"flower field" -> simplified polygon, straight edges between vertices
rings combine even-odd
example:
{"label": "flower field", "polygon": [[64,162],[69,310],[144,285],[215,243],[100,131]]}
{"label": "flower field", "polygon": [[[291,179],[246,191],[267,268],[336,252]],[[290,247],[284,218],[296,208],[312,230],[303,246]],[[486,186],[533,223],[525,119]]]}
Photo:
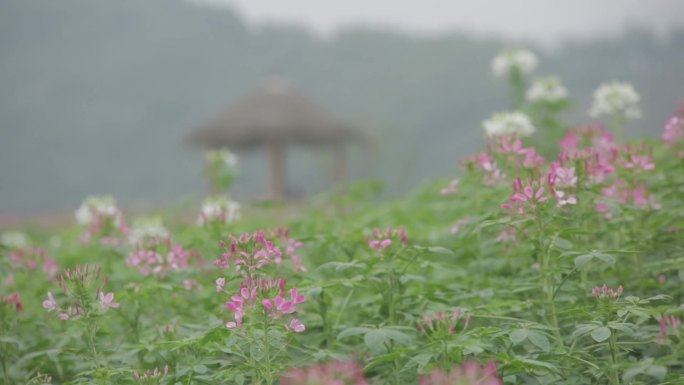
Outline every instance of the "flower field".
{"label": "flower field", "polygon": [[[684,384],[684,135],[684,106],[667,118],[660,138],[628,138],[624,124],[641,116],[638,92],[628,83],[606,83],[598,88],[585,125],[569,125],[561,116],[571,105],[568,92],[557,77],[530,78],[538,62],[532,52],[509,49],[492,61],[493,74],[510,81],[512,111],[494,113],[481,127],[487,143],[480,152],[459,161],[458,179],[433,181],[400,200],[380,201],[374,183],[362,182],[312,200],[293,215],[284,215],[282,206],[241,205],[224,196],[210,197],[196,213],[196,223],[183,223],[164,211],[155,218],[131,218],[109,197],[89,197],[76,212],[75,224],[53,232],[3,232],[0,265],[0,382],[7,384],[214,384],[352,385],[373,384],[470,385],[521,384]],[[227,191],[237,177],[237,158],[226,151],[209,154],[206,173],[219,191]]]}

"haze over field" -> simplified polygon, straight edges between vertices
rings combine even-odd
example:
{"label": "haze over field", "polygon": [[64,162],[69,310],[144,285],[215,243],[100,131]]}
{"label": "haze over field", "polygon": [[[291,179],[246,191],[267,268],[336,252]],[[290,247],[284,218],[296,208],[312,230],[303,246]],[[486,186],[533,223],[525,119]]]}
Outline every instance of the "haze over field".
{"label": "haze over field", "polygon": [[565,39],[593,39],[602,35],[616,35],[631,27],[643,28],[665,35],[675,28],[684,25],[684,4],[677,0],[656,0],[647,2],[636,0],[579,0],[575,1],[523,0],[510,1],[492,0],[416,0],[399,2],[390,0],[352,0],[340,2],[313,0],[293,0],[285,2],[276,0],[190,0],[198,4],[231,7],[252,22],[260,23],[279,22],[298,23],[328,36],[342,29],[360,25],[394,28],[422,35],[436,35],[456,30],[508,38],[518,38],[548,44],[555,44]]}
{"label": "haze over field", "polygon": [[[48,2],[36,0],[4,0],[0,6],[0,178],[0,213],[33,213],[48,210],[72,210],[87,194],[113,194],[125,205],[138,202],[155,206],[207,191],[201,179],[202,152],[179,146],[184,136],[274,74],[287,77],[294,86],[339,115],[357,123],[379,138],[379,146],[372,152],[357,150],[350,169],[354,178],[376,178],[385,182],[387,195],[409,192],[431,176],[451,177],[457,172],[456,161],[482,143],[481,122],[493,111],[507,109],[505,82],[491,76],[488,62],[504,46],[525,44],[524,37],[540,55],[539,75],[559,74],[575,100],[575,109],[565,117],[572,123],[590,122],[585,114],[594,88],[603,81],[631,80],[642,95],[644,116],[629,127],[632,134],[657,133],[684,93],[684,32],[679,1],[603,1],[591,8],[589,2],[558,3],[553,13],[543,1],[520,2],[522,10],[536,9],[537,18],[520,18],[501,1],[498,12],[487,16],[487,7],[473,3],[428,1],[424,11],[404,2],[388,10],[384,1],[322,5],[313,1],[297,0],[287,9],[280,2],[246,1],[231,3],[237,9],[192,4],[184,0],[114,1],[70,0]],[[288,191],[312,194],[327,189],[328,158],[322,151],[295,149],[288,159]],[[234,189],[237,200],[260,195],[264,191],[266,163],[261,152],[243,155],[241,177]],[[566,37],[580,40],[556,45],[552,51],[540,48]],[[392,26],[391,31],[376,27],[341,27],[351,24],[379,24]],[[497,19],[496,13],[511,15],[505,20]]]}

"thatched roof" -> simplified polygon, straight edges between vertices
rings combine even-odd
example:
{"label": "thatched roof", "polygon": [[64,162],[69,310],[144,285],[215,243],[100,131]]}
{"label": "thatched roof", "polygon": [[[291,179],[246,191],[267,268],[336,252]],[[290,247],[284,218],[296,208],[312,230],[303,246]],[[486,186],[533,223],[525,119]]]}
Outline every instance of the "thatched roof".
{"label": "thatched roof", "polygon": [[189,143],[211,148],[227,146],[233,148],[246,148],[268,143],[334,144],[344,142],[365,140],[363,133],[355,127],[341,119],[293,89],[286,82],[272,80],[253,93],[240,100],[211,122],[190,133],[186,139]]}

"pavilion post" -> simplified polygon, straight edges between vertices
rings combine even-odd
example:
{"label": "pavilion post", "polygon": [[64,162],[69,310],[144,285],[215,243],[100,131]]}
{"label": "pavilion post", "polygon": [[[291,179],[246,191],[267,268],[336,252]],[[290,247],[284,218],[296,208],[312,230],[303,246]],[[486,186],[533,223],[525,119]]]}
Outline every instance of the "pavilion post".
{"label": "pavilion post", "polygon": [[269,169],[270,175],[269,188],[270,198],[276,200],[281,200],[284,195],[284,182],[285,162],[284,149],[282,144],[273,141],[268,143],[267,147],[269,162]]}

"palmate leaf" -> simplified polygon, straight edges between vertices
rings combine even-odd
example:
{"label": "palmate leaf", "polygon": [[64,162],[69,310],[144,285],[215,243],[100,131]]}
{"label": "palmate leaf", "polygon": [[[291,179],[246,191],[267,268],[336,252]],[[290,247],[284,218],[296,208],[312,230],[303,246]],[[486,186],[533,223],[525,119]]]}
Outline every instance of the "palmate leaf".
{"label": "palmate leaf", "polygon": [[611,331],[608,327],[602,326],[591,331],[591,337],[597,342],[602,342],[608,339],[611,335]]}

